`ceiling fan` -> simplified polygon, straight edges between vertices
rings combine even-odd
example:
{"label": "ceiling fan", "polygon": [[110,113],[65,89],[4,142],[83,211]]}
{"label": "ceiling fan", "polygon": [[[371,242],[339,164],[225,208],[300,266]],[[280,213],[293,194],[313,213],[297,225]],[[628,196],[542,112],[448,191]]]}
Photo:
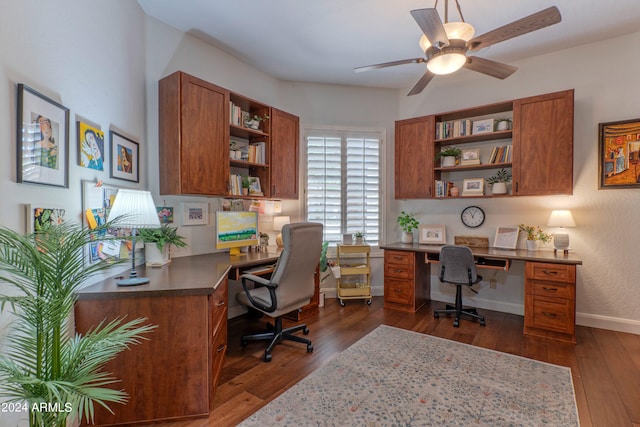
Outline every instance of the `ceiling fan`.
{"label": "ceiling fan", "polygon": [[505,25],[474,38],[474,27],[464,21],[458,0],[455,0],[456,5],[461,22],[448,22],[448,0],[445,0],[444,14],[445,18],[443,23],[436,9],[439,0],[436,0],[434,8],[415,9],[410,12],[423,33],[419,43],[421,48],[425,53],[425,57],[408,59],[378,64],[355,68],[354,71],[359,72],[399,65],[414,63],[426,63],[427,69],[425,73],[409,92],[408,96],[419,94],[435,76],[453,73],[462,67],[494,77],[503,79],[515,72],[518,68],[506,64],[474,56],[466,56],[467,52],[473,52],[500,42],[561,22],[561,16],[557,7],[553,6]]}

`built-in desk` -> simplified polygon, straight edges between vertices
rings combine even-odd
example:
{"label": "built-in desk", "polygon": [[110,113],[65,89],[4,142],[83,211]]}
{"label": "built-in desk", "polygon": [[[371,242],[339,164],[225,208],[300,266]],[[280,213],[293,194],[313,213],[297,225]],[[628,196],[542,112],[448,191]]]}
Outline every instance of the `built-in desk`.
{"label": "built-in desk", "polygon": [[[575,316],[576,266],[583,263],[574,253],[565,254],[561,252],[545,251],[508,250],[492,248],[471,248],[479,268],[508,269],[511,261],[525,261],[525,269],[524,334],[539,336],[575,343]],[[415,312],[430,299],[431,264],[436,263],[442,246],[398,243],[379,246],[385,250],[384,261],[384,308]]]}
{"label": "built-in desk", "polygon": [[[125,405],[112,404],[113,415],[100,406],[95,406],[95,420],[97,425],[123,425],[208,416],[227,347],[228,277],[235,279],[245,270],[275,263],[280,253],[274,252],[250,252],[244,255],[231,257],[226,253],[221,253],[175,258],[168,264],[160,268],[139,266],[138,275],[151,278],[149,284],[131,287],[116,286],[115,277],[79,290],[75,310],[76,332],[83,333],[103,321],[124,317],[131,320],[142,316],[151,324],[157,325],[155,331],[147,335],[149,339],[123,352],[105,367],[122,381],[115,385],[129,394],[131,400]],[[317,295],[313,302],[317,310]]]}

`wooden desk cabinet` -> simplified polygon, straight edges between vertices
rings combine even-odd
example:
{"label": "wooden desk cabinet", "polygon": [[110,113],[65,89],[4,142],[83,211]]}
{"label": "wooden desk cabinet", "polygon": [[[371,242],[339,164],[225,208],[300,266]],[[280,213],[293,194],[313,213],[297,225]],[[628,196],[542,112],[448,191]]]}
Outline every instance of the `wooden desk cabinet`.
{"label": "wooden desk cabinet", "polygon": [[427,302],[430,298],[430,277],[428,264],[424,263],[424,259],[415,259],[424,256],[415,252],[407,251],[401,251],[385,250],[384,255],[384,307],[399,310],[410,312],[415,312]]}
{"label": "wooden desk cabinet", "polygon": [[525,262],[525,315],[524,334],[539,336],[575,343],[575,308],[576,286],[576,265],[568,265],[534,262]]}

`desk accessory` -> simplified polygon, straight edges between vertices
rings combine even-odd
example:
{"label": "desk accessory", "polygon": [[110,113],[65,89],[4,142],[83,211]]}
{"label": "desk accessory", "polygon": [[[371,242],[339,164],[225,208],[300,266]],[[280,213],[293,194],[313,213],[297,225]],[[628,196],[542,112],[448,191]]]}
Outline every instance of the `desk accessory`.
{"label": "desk accessory", "polygon": [[[575,227],[576,225],[570,210],[553,210],[548,221],[547,226],[554,227],[560,227],[562,232],[563,227]],[[554,252],[561,250],[566,254],[569,250],[569,234],[560,232],[562,233],[554,233]]]}
{"label": "desk accessory", "polygon": [[276,238],[276,243],[278,248],[282,248],[284,247],[282,235],[281,231],[283,226],[290,223],[290,216],[274,216],[273,221],[273,230],[279,232]]}

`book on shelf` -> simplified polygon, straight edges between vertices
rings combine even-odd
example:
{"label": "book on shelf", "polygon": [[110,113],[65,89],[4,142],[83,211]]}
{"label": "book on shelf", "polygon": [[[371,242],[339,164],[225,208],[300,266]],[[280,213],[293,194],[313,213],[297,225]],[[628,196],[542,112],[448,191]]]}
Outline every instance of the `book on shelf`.
{"label": "book on shelf", "polygon": [[460,119],[462,120],[448,121],[444,121],[436,123],[436,139],[445,139],[458,137],[471,135],[472,131],[472,121],[469,119]]}
{"label": "book on shelf", "polygon": [[253,143],[248,146],[248,150],[247,161],[251,163],[264,164],[266,163],[266,149],[265,142],[256,142],[258,143]]}
{"label": "book on shelf", "polygon": [[454,183],[449,181],[445,181],[437,180],[435,182],[435,197],[438,198],[450,197],[450,191],[453,186],[454,188]]}
{"label": "book on shelf", "polygon": [[503,146],[493,146],[488,163],[510,163],[512,160],[512,145],[507,145]]}

